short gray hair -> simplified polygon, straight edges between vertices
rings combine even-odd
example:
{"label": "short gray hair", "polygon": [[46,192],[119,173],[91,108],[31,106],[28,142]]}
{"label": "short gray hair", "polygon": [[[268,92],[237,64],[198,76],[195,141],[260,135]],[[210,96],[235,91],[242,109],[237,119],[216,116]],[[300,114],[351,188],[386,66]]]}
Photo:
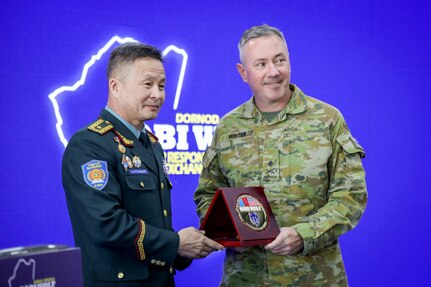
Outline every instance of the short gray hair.
{"label": "short gray hair", "polygon": [[265,37],[273,35],[280,37],[285,43],[286,41],[282,32],[278,29],[274,27],[265,24],[257,26],[254,26],[243,32],[242,36],[238,44],[238,48],[239,52],[240,60],[242,63],[242,54],[243,48],[248,41],[254,38]]}

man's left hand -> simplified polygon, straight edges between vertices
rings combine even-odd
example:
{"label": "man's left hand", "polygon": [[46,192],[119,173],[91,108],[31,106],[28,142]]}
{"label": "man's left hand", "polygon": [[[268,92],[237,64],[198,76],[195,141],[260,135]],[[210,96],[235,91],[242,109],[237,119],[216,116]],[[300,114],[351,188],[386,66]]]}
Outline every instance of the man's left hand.
{"label": "man's left hand", "polygon": [[298,253],[303,247],[304,243],[302,238],[293,228],[287,227],[281,227],[279,235],[275,239],[275,240],[265,246],[265,249],[270,251],[275,254],[282,255],[290,255]]}

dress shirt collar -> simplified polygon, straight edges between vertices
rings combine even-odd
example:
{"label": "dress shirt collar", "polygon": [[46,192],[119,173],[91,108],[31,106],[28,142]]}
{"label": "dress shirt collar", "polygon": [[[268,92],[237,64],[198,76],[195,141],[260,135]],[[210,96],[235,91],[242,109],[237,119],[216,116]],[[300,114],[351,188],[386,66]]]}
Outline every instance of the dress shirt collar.
{"label": "dress shirt collar", "polygon": [[105,108],[106,112],[107,111],[117,118],[120,121],[136,136],[136,138],[140,139],[139,138],[140,135],[142,131],[142,133],[146,133],[145,128],[145,123],[141,131],[137,129],[131,124],[120,116],[107,106]]}

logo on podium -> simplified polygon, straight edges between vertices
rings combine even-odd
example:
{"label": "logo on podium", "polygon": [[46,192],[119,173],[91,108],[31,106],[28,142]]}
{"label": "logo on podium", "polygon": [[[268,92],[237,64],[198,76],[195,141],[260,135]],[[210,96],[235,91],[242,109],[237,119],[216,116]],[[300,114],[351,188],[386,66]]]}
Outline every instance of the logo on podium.
{"label": "logo on podium", "polygon": [[274,240],[280,231],[264,192],[264,188],[260,186],[258,187],[226,188],[219,188],[214,197],[201,225],[200,229],[205,231],[205,235],[214,240],[227,247],[248,247],[267,244]]}

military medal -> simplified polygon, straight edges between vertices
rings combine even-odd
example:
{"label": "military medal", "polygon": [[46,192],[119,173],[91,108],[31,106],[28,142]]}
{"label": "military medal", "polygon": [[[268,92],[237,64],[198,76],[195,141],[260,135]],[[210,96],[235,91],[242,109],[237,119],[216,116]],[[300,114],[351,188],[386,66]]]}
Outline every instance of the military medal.
{"label": "military medal", "polygon": [[128,168],[128,163],[125,155],[123,153],[122,160],[122,165],[126,172],[127,172]]}
{"label": "military medal", "polygon": [[139,157],[135,155],[134,157],[133,155],[132,162],[134,166],[134,167],[139,168],[142,166],[142,162],[140,158]]}
{"label": "military medal", "polygon": [[169,166],[167,166],[166,162],[163,162],[163,167],[165,174],[169,174]]}
{"label": "military medal", "polygon": [[118,149],[123,155],[126,151],[126,150],[124,146],[123,145],[119,143],[118,145]]}
{"label": "military medal", "polygon": [[126,151],[126,150],[125,146],[121,143],[120,139],[116,136],[112,139],[114,139],[114,141],[118,143],[118,149],[123,155]]}
{"label": "military medal", "polygon": [[131,160],[130,157],[126,156],[125,155],[125,159],[127,163],[128,168],[133,168],[133,165]]}

